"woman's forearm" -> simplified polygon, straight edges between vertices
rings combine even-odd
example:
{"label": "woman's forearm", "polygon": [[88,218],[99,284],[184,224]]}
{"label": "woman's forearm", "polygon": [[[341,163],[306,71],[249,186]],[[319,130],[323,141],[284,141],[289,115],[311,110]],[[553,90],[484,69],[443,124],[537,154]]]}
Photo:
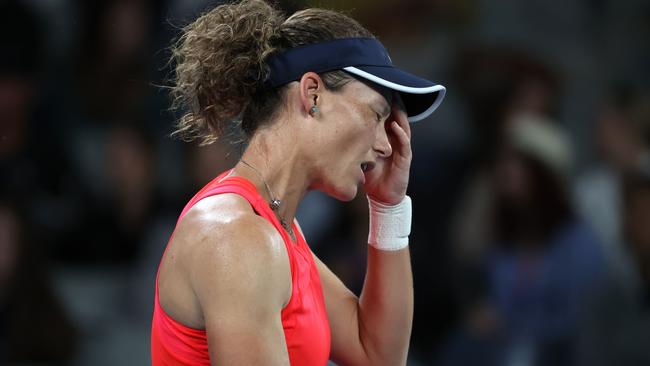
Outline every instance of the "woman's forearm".
{"label": "woman's forearm", "polygon": [[362,292],[359,301],[359,335],[371,365],[404,365],[406,361],[413,319],[413,283],[410,259],[410,253],[408,247],[395,251],[379,250],[369,245],[368,250],[368,263],[366,276]]}

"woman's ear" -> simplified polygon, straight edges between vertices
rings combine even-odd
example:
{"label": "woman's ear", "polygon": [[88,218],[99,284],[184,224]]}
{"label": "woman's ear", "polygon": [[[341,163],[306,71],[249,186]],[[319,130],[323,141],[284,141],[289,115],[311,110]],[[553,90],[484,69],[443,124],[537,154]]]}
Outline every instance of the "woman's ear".
{"label": "woman's ear", "polygon": [[313,72],[307,72],[300,78],[300,98],[302,109],[305,114],[314,116],[319,111],[322,93],[324,89],[324,83],[320,76]]}

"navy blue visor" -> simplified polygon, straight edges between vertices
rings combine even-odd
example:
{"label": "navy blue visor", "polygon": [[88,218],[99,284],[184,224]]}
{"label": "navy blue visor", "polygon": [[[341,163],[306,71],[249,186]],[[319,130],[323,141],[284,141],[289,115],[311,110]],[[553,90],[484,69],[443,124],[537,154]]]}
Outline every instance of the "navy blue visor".
{"label": "navy blue visor", "polygon": [[266,88],[275,88],[300,79],[305,73],[310,71],[320,73],[337,70],[343,70],[355,76],[393,90],[399,93],[407,112],[409,122],[420,121],[433,113],[443,100],[446,90],[444,86],[419,77],[394,67],[385,47],[377,40],[373,38],[344,38],[293,48],[281,53],[270,56],[267,62],[269,69],[269,75],[265,83]]}

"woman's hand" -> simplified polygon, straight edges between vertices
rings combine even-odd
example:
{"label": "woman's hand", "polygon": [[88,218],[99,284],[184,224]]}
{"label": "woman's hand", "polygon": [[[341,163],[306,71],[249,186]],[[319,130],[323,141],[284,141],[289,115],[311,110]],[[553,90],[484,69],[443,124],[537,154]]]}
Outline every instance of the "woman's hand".
{"label": "woman's hand", "polygon": [[404,198],[408,186],[410,166],[412,158],[411,144],[410,143],[411,133],[409,124],[406,113],[402,107],[397,103],[393,102],[391,114],[385,123],[385,127],[389,142],[392,148],[392,155],[385,157],[380,157],[374,169],[365,174],[366,181],[364,188],[368,196],[372,199],[388,205],[395,205],[401,202]]}

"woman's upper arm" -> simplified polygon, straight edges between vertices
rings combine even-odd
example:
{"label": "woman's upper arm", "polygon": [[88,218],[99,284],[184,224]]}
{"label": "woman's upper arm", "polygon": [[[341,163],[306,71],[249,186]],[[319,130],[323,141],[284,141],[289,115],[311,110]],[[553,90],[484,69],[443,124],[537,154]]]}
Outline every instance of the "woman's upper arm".
{"label": "woman's upper arm", "polygon": [[291,293],[291,278],[288,258],[281,238],[268,223],[256,216],[251,215],[222,224],[214,225],[211,229],[212,235],[204,237],[203,242],[199,243],[191,258],[190,282],[201,306],[208,338],[208,346],[212,363],[222,365],[288,365],[289,361],[281,319],[281,312]]}

